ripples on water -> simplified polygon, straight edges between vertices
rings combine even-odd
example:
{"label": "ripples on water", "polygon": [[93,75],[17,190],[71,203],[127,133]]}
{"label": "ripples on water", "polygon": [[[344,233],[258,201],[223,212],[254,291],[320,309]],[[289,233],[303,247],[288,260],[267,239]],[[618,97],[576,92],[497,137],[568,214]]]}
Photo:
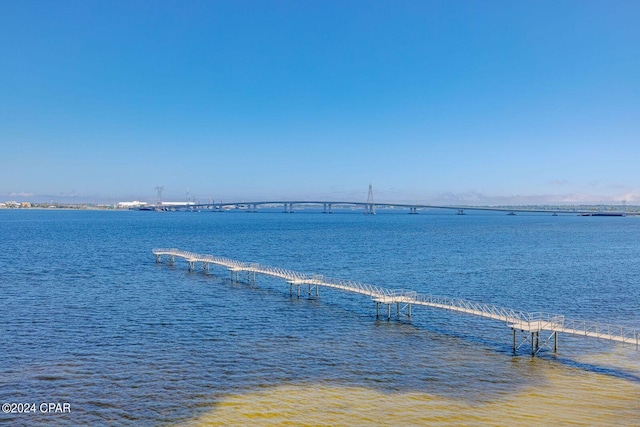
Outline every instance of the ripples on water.
{"label": "ripples on water", "polygon": [[257,285],[231,284],[227,271],[213,268],[210,275],[187,272],[186,264],[156,265],[150,250],[155,247],[173,247],[396,288],[476,300],[529,311],[546,310],[577,318],[638,327],[640,295],[640,218],[585,218],[569,216],[435,215],[380,214],[373,217],[355,214],[204,213],[1,211],[0,322],[4,344],[0,349],[0,397],[3,402],[70,402],[73,414],[0,415],[0,421],[15,425],[354,425],[562,425],[640,425],[640,356],[634,349],[601,342],[561,336],[559,355],[547,352],[538,358],[511,354],[511,331],[500,323],[416,307],[411,321],[376,320],[374,306],[367,298],[321,289],[320,300],[290,298],[286,283],[259,276]]}

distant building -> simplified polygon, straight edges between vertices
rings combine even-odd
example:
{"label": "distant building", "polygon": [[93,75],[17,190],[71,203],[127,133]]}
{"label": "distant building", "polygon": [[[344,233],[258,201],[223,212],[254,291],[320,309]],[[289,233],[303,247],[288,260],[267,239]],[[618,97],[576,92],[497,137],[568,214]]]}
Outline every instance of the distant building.
{"label": "distant building", "polygon": [[166,207],[176,207],[191,206],[196,204],[193,202],[161,202],[161,206]]}
{"label": "distant building", "polygon": [[147,204],[146,202],[136,201],[133,201],[129,202],[118,202],[116,206],[117,209],[125,209],[138,208],[146,206]]}

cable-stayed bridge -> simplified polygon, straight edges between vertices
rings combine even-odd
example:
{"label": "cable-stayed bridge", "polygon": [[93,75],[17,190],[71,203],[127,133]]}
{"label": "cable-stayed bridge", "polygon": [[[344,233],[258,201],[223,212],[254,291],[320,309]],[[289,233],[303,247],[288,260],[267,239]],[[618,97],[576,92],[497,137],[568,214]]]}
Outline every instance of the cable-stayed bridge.
{"label": "cable-stayed bridge", "polygon": [[[610,209],[603,211],[600,206],[577,208],[566,206],[549,206],[523,207],[455,205],[446,205],[411,203],[376,203],[374,199],[373,186],[369,183],[368,194],[366,202],[361,201],[315,200],[275,200],[228,202],[211,203],[185,202],[162,202],[162,192],[165,187],[156,187],[158,194],[158,199],[156,204],[131,209],[140,210],[173,211],[178,210],[198,211],[203,210],[207,211],[220,212],[231,209],[243,210],[252,213],[264,208],[281,208],[284,213],[294,213],[295,209],[314,208],[322,208],[322,213],[333,213],[334,209],[362,209],[364,214],[376,214],[376,208],[385,209],[405,209],[411,214],[418,214],[418,211],[436,209],[455,211],[459,215],[464,215],[466,211],[488,211],[505,212],[514,216],[516,212],[527,213],[575,214],[587,216],[613,216],[640,215],[640,212],[628,211],[624,202],[622,208],[614,211]],[[189,199],[187,190],[187,200]]]}
{"label": "cable-stayed bridge", "polygon": [[[170,249],[152,249],[158,263],[166,256],[172,265],[177,257],[188,262],[189,271],[196,271],[198,262],[206,273],[212,265],[223,267],[230,271],[232,280],[238,281],[239,274],[244,272],[248,282],[255,282],[257,274],[283,279],[289,284],[292,296],[295,286],[299,298],[304,286],[308,296],[318,296],[321,287],[359,294],[369,297],[374,301],[378,318],[380,306],[386,306],[387,318],[390,319],[393,305],[398,315],[405,313],[410,317],[412,313],[412,306],[423,306],[476,316],[505,323],[513,332],[513,348],[514,352],[527,343],[531,345],[531,354],[536,355],[547,342],[553,340],[554,353],[558,348],[558,334],[562,333],[590,338],[597,338],[635,346],[638,350],[640,343],[640,330],[595,322],[565,319],[565,316],[541,312],[529,313],[493,305],[457,299],[419,294],[415,291],[407,290],[390,290],[374,285],[361,283],[348,280],[328,278],[322,275],[301,273],[278,267],[264,266],[257,263],[249,263],[212,255],[202,254],[172,248]],[[541,342],[540,333],[544,331],[551,334]],[[518,343],[517,338],[518,332],[525,334],[525,339]]]}
{"label": "cable-stayed bridge", "polygon": [[503,212],[507,214],[528,213],[568,214],[590,216],[619,216],[640,215],[638,212],[618,210],[601,211],[596,206],[592,209],[550,206],[534,207],[506,207],[447,205],[399,203],[375,203],[352,201],[291,200],[265,200],[265,201],[210,203],[180,202],[156,204],[134,209],[142,210],[170,211],[174,210],[223,212],[231,209],[254,213],[264,209],[279,209],[285,213],[292,213],[299,209],[311,208],[320,209],[324,213],[331,213],[339,209],[361,209],[364,214],[375,214],[377,209],[391,209],[406,210],[410,214],[417,214],[421,211],[434,210],[450,210],[459,215],[464,215],[466,211],[484,211]]}

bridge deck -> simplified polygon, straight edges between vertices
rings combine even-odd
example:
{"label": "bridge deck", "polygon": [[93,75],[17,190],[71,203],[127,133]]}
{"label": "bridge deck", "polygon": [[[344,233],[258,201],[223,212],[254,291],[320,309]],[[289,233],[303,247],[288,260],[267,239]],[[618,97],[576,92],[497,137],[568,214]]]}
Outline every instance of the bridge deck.
{"label": "bridge deck", "polygon": [[638,348],[640,343],[640,330],[593,322],[570,320],[561,315],[540,312],[528,313],[498,306],[463,300],[419,294],[415,291],[403,290],[389,290],[378,286],[340,279],[327,278],[316,274],[310,275],[277,267],[263,266],[256,263],[248,263],[211,255],[194,253],[177,249],[152,249],[158,262],[162,256],[176,257],[181,258],[190,263],[190,269],[197,262],[201,262],[205,267],[211,264],[221,266],[235,273],[245,271],[249,273],[260,274],[283,279],[293,286],[309,285],[330,288],[370,296],[375,303],[390,304],[418,305],[472,315],[504,322],[512,329],[535,333],[544,330],[607,340],[634,345]]}

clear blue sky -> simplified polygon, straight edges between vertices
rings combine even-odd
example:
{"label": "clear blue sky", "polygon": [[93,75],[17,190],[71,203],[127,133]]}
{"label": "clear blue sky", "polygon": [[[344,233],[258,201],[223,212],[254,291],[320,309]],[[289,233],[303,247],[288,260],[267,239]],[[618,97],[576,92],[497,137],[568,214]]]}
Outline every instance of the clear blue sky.
{"label": "clear blue sky", "polygon": [[184,200],[187,189],[200,200],[248,200],[282,198],[365,199],[371,182],[379,201],[483,203],[640,202],[640,1],[304,1],[63,1],[0,0],[0,201],[41,196],[98,200],[155,200],[155,186],[163,185],[165,199]]}

